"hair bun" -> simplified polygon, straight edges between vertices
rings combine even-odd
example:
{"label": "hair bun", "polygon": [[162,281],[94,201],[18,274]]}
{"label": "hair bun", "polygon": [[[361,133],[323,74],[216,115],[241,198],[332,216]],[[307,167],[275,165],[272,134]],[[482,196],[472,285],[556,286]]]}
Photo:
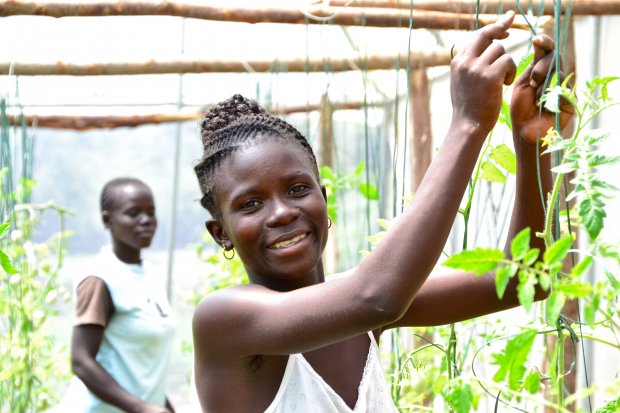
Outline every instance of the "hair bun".
{"label": "hair bun", "polygon": [[200,125],[203,144],[205,146],[210,139],[210,135],[219,130],[226,127],[242,117],[251,115],[265,113],[265,111],[256,101],[248,99],[239,94],[235,94],[230,98],[219,103],[207,110]]}

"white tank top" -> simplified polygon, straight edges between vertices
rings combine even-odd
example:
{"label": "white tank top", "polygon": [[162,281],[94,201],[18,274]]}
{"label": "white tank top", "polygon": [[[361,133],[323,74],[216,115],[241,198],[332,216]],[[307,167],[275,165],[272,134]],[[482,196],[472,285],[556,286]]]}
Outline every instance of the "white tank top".
{"label": "white tank top", "polygon": [[289,356],[282,382],[274,399],[264,413],[292,413],[296,412],[311,413],[399,413],[391,398],[389,386],[387,385],[378,355],[378,347],[373,335],[369,331],[370,342],[369,351],[366,363],[358,390],[358,399],[353,411],[343,400],[322,378],[312,367],[301,354],[293,354]]}

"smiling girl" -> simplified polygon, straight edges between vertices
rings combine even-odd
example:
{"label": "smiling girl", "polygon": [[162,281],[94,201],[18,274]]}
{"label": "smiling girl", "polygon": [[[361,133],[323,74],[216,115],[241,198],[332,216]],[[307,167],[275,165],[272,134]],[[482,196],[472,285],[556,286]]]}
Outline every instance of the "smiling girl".
{"label": "smiling girl", "polygon": [[[414,198],[377,248],[347,275],[326,283],[321,260],[329,229],[325,188],[321,185],[315,157],[306,139],[290,124],[269,115],[254,102],[237,95],[208,110],[201,124],[204,155],[195,168],[202,193],[201,204],[212,214],[205,226],[224,251],[236,250],[244,265],[251,283],[220,290],[204,298],[195,311],[193,322],[196,386],[203,411],[211,413],[306,412],[395,412],[378,358],[378,341],[382,332],[395,327],[448,324],[519,305],[513,284],[502,300],[497,299],[493,274],[482,276],[451,270],[431,275],[445,243],[484,140],[497,121],[504,86],[513,83],[516,65],[496,40],[506,38],[514,16],[510,11],[494,24],[477,31],[472,42],[455,56],[451,65],[452,122],[440,152],[436,156]],[[540,113],[535,103],[542,91],[541,86],[552,60],[553,41],[547,36],[534,37],[535,54],[533,63],[515,85],[511,103],[514,138],[518,164],[517,187],[508,239],[527,226],[534,232],[543,229],[544,211],[539,199],[536,163],[540,162],[543,190],[547,193],[550,183],[549,156],[537,158],[537,137],[555,123],[553,114]],[[564,125],[571,116],[565,113],[561,120]],[[531,240],[539,249],[543,247],[538,239]]]}

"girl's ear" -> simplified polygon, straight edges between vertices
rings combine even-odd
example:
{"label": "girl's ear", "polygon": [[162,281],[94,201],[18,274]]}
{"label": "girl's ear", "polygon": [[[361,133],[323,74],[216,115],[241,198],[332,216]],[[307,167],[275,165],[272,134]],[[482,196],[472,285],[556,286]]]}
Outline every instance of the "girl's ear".
{"label": "girl's ear", "polygon": [[321,191],[325,200],[326,201],[327,201],[327,197],[326,188],[324,185],[320,185]]}
{"label": "girl's ear", "polygon": [[219,220],[213,219],[209,219],[204,223],[207,229],[211,235],[218,245],[227,250],[232,249],[233,245]]}
{"label": "girl's ear", "polygon": [[102,212],[102,216],[101,214],[103,224],[106,229],[108,229],[110,225],[110,221],[111,215],[109,211],[105,210],[103,211]]}

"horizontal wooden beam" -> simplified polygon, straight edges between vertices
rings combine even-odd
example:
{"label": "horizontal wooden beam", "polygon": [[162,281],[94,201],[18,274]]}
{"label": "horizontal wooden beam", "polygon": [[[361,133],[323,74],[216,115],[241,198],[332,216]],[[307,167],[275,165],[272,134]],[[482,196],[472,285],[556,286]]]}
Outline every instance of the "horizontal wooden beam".
{"label": "horizontal wooden beam", "polygon": [[[8,115],[9,123],[13,125],[20,124],[25,121],[28,127],[76,130],[83,131],[97,129],[107,129],[123,127],[135,127],[143,125],[176,122],[199,122],[206,109],[195,113],[186,113],[154,114],[127,116],[93,116],[31,115]],[[269,111],[278,115],[286,115],[316,111],[320,109],[320,103],[305,105],[283,106]],[[364,102],[332,102],[333,110],[358,110],[364,107]],[[385,102],[365,104],[369,107],[384,106]]]}
{"label": "horizontal wooden beam", "polygon": [[[476,27],[476,16],[470,14],[437,12],[433,11],[403,10],[396,8],[379,8],[335,7],[319,5],[311,5],[307,7],[280,7],[266,6],[258,2],[221,2],[217,5],[209,4],[185,3],[178,1],[90,1],[86,2],[64,1],[0,0],[0,16],[24,15],[56,17],[79,16],[135,16],[142,15],[173,16],[220,21],[254,23],[329,24],[349,26],[390,27],[409,27],[410,16],[413,29],[419,28],[443,30],[470,30]],[[479,26],[490,24],[496,20],[496,16],[480,15]],[[512,27],[527,30],[527,24],[517,19]]]}
{"label": "horizontal wooden beam", "polygon": [[[31,76],[42,75],[65,75],[80,76],[113,75],[160,74],[183,73],[224,73],[257,72],[265,73],[276,72],[337,72],[361,70],[392,70],[399,64],[401,68],[407,67],[407,54],[400,56],[392,55],[388,56],[374,55],[363,57],[333,59],[329,58],[321,59],[261,60],[252,61],[192,60],[184,60],[129,62],[74,63],[61,61],[45,63],[11,62],[0,62],[0,73]],[[415,68],[441,66],[450,64],[450,51],[442,49],[435,52],[414,52],[410,54],[410,66]]]}
{"label": "horizontal wooden beam", "polygon": [[[561,2],[562,12],[570,11],[571,15],[615,15],[620,14],[620,0],[572,0]],[[476,0],[413,0],[413,10],[423,10],[460,13],[474,13],[476,8]],[[330,0],[329,5],[336,7],[340,7],[393,8],[408,9],[412,6],[410,0]],[[498,13],[510,10],[518,11],[516,0],[480,0],[480,13]],[[519,3],[524,11],[531,9],[533,15],[554,15],[554,0],[521,0]]]}

